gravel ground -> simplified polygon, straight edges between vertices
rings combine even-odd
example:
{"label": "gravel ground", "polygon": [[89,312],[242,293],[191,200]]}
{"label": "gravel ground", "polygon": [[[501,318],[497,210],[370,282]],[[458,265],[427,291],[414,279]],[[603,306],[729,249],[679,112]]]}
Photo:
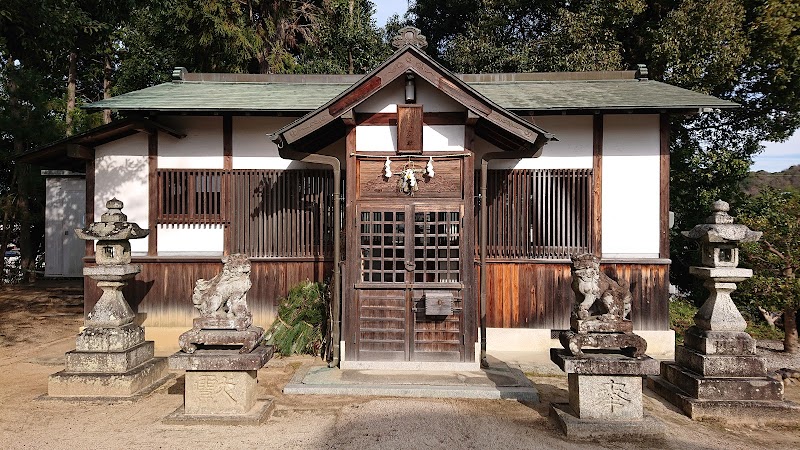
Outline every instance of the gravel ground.
{"label": "gravel ground", "polygon": [[[166,425],[160,421],[183,403],[183,379],[182,375],[137,402],[82,402],[41,399],[47,389],[47,376],[64,368],[64,352],[74,348],[74,337],[82,321],[82,310],[74,292],[51,286],[47,289],[0,288],[0,448],[4,449],[151,448],[188,449],[208,448],[253,449],[271,448],[280,449],[539,449],[605,448],[614,449],[662,448],[679,450],[708,449],[800,448],[800,421],[793,427],[767,427],[754,422],[730,426],[692,421],[646,388],[643,403],[646,411],[667,425],[667,439],[645,441],[633,439],[580,442],[567,441],[548,417],[549,403],[567,401],[567,381],[564,375],[529,377],[539,391],[541,402],[530,404],[506,400],[403,399],[372,397],[316,396],[283,395],[282,389],[300,366],[316,362],[310,357],[275,359],[258,373],[260,395],[273,397],[277,408],[270,419],[260,426]],[[775,352],[772,343],[759,345],[759,351],[770,358],[770,367],[798,367],[797,360]],[[787,385],[786,398],[796,402],[800,401],[800,384]]]}

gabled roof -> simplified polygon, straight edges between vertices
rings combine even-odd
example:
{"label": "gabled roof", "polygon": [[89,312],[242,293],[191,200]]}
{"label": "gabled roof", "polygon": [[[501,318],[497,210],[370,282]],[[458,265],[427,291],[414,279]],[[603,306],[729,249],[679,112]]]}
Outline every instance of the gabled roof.
{"label": "gabled roof", "polygon": [[405,45],[380,65],[357,82],[315,110],[280,129],[273,134],[273,140],[281,146],[290,145],[307,138],[331,124],[396,79],[410,72],[423,79],[443,93],[461,104],[477,118],[476,133],[485,139],[503,148],[510,149],[525,145],[536,145],[540,147],[547,141],[554,140],[555,136],[496,104],[472,88],[413,45]]}
{"label": "gabled roof", "polygon": [[93,158],[92,148],[140,132],[152,133],[158,131],[162,131],[177,138],[182,138],[186,135],[181,133],[152,120],[141,118],[130,118],[115,121],[55,142],[23,154],[18,158],[19,162],[38,165],[45,167],[70,170],[74,172],[84,172],[86,161]]}

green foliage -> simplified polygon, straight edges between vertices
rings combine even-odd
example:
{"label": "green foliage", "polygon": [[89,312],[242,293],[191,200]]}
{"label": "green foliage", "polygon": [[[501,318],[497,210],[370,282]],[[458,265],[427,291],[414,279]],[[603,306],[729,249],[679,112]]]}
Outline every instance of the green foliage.
{"label": "green foliage", "polygon": [[684,333],[687,328],[694,325],[693,318],[698,309],[690,300],[678,297],[674,297],[670,299],[669,306],[670,328],[675,331],[677,344],[682,344],[684,340]]}
{"label": "green foliage", "polygon": [[760,242],[745,244],[742,257],[745,263],[755,271],[755,276],[742,286],[742,295],[749,304],[759,305],[769,310],[778,311],[789,309],[800,310],[800,279],[796,276],[800,267],[800,192],[782,192],[768,187],[757,196],[751,198],[738,209],[739,220],[753,229],[764,232]]}
{"label": "green foliage", "polygon": [[382,30],[376,26],[374,19],[375,5],[369,0],[327,0],[322,2],[315,30],[315,40],[304,46],[303,52],[298,59],[299,71],[307,73],[350,74],[366,73],[390,56],[393,50],[382,34]]}
{"label": "green foliage", "polygon": [[286,356],[294,354],[308,354],[319,355],[323,347],[327,316],[327,290],[325,285],[321,283],[315,283],[307,280],[290,289],[286,298],[280,299],[277,318],[265,334],[265,342],[276,346],[276,351]]}

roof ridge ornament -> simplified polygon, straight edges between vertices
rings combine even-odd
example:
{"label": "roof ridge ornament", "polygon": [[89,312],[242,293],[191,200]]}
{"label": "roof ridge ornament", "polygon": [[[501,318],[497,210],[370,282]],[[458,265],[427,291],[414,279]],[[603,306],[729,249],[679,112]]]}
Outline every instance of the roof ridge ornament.
{"label": "roof ridge ornament", "polygon": [[411,26],[407,26],[398,30],[398,34],[392,39],[392,46],[399,49],[407,45],[415,46],[420,49],[426,48],[428,44],[425,36],[421,34],[421,30]]}

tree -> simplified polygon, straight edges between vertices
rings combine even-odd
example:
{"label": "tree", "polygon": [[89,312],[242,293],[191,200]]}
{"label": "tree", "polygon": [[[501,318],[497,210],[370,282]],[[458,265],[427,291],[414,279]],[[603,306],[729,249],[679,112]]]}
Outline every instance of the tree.
{"label": "tree", "polygon": [[393,50],[384,37],[381,29],[377,27],[373,18],[375,10],[374,4],[367,0],[323,0],[317,18],[315,33],[316,40],[304,46],[304,50],[299,59],[300,71],[308,73],[351,74],[366,73],[387,58]]}
{"label": "tree", "polygon": [[743,250],[743,261],[755,270],[754,277],[743,286],[741,296],[768,311],[782,311],[785,335],[784,342],[784,352],[795,353],[800,351],[796,318],[800,305],[800,278],[797,273],[800,269],[800,192],[782,192],[768,187],[757,196],[751,198],[741,206],[738,212],[740,221],[752,229],[763,232],[762,239],[756,243],[747,244]]}

